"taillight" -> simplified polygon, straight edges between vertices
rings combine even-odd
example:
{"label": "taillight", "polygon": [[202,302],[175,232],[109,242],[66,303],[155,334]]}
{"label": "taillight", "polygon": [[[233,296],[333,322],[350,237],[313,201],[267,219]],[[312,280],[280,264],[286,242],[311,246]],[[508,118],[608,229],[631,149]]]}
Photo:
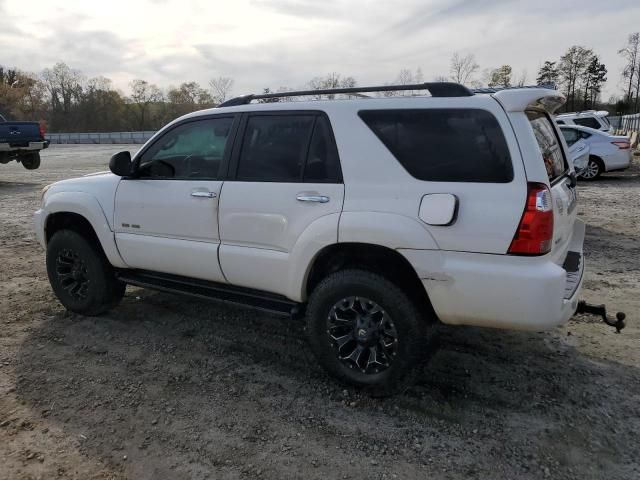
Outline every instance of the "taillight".
{"label": "taillight", "polygon": [[619,148],[624,150],[626,149],[630,149],[630,142],[624,141],[613,141],[611,143]]}
{"label": "taillight", "polygon": [[44,124],[42,123],[40,123],[39,128],[40,137],[43,138],[45,137],[46,132],[46,128]]}
{"label": "taillight", "polygon": [[528,183],[528,189],[525,209],[514,237],[507,253],[515,255],[543,255],[552,250],[554,218],[551,193],[549,189],[545,184],[537,183]]}

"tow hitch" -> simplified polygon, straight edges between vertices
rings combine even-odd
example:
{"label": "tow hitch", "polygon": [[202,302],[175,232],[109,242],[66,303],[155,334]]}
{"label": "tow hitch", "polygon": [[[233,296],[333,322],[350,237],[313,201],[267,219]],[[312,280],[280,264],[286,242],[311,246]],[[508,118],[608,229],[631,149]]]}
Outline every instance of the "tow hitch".
{"label": "tow hitch", "polygon": [[605,304],[597,305],[590,304],[583,300],[578,302],[577,308],[575,313],[578,314],[584,313],[601,316],[603,321],[608,325],[614,327],[617,334],[626,326],[625,322],[626,314],[623,312],[617,312],[615,318],[615,319],[607,314],[606,308]]}

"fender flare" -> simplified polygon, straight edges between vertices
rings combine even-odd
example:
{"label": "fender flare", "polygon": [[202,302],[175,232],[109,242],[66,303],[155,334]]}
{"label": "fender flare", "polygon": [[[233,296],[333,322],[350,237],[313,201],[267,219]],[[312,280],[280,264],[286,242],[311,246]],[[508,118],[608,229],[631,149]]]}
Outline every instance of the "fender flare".
{"label": "fender flare", "polygon": [[109,222],[100,204],[96,198],[90,194],[82,192],[62,192],[54,193],[47,197],[42,209],[45,213],[43,228],[46,228],[46,221],[51,214],[68,212],[76,214],[81,216],[89,222],[93,229],[107,258],[113,267],[126,268],[127,266],[120,255],[116,245],[114,232],[111,230]]}
{"label": "fender flare", "polygon": [[[402,248],[424,250],[438,250],[437,244],[425,226],[414,219],[397,214],[378,212],[343,212],[326,215],[314,221],[300,236],[291,252],[288,260],[290,265],[286,295],[290,299],[302,302],[306,301],[306,285],[312,267],[318,255],[327,247],[335,244],[346,243],[370,244],[391,249],[396,251]],[[383,229],[378,228],[381,223],[385,224],[387,228]]]}

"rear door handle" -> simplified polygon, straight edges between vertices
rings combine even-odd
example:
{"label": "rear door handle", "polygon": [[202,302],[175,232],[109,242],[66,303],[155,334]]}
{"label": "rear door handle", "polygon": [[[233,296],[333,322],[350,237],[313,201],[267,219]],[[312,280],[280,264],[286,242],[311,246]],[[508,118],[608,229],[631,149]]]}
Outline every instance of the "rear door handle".
{"label": "rear door handle", "polygon": [[216,198],[217,196],[218,195],[214,192],[206,191],[192,191],[191,194],[192,197],[207,198]]}
{"label": "rear door handle", "polygon": [[298,194],[296,198],[299,201],[304,202],[327,203],[328,203],[330,199],[328,196],[320,195]]}

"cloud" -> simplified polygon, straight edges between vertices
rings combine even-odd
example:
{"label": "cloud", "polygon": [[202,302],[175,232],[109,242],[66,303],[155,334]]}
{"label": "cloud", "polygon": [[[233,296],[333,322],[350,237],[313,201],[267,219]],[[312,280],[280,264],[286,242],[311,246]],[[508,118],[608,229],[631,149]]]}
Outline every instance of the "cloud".
{"label": "cloud", "polygon": [[639,30],[640,6],[636,0],[617,0],[615,8],[603,8],[602,0],[582,0],[579,4],[549,0],[487,0],[480,2],[457,0],[397,0],[393,2],[332,0],[235,0],[231,2],[212,2],[208,0],[151,0],[96,2],[67,0],[62,8],[44,0],[24,2],[0,0],[0,45],[3,64],[37,72],[61,60],[89,76],[105,75],[124,91],[132,78],[143,78],[164,87],[192,80],[205,85],[210,78],[222,75],[234,78],[236,94],[260,91],[266,87],[303,87],[311,77],[333,72],[354,76],[361,85],[393,81],[400,69],[421,67],[427,80],[448,74],[451,55],[456,51],[475,54],[482,69],[511,63],[517,76],[526,68],[531,82],[543,60],[557,60],[570,45],[579,44],[593,48],[610,70],[605,94],[616,92],[622,61],[616,52],[626,41],[627,34]]}

